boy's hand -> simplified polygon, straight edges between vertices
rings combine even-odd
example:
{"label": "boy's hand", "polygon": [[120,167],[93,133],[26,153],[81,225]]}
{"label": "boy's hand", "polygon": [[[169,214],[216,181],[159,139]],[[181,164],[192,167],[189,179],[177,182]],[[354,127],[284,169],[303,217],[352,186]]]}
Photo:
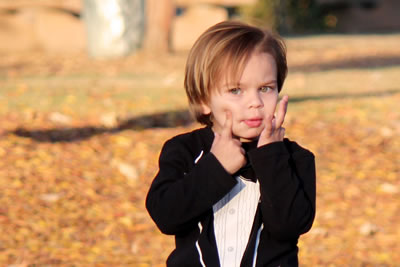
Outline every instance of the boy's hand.
{"label": "boy's hand", "polygon": [[241,142],[237,139],[232,136],[232,116],[230,112],[227,112],[225,122],[223,127],[221,133],[214,133],[215,137],[210,151],[219,161],[228,173],[233,174],[246,164],[245,151],[241,146]]}
{"label": "boy's hand", "polygon": [[273,114],[266,114],[265,121],[265,129],[261,132],[258,143],[258,147],[271,143],[279,141],[283,141],[285,130],[282,126],[286,114],[288,102],[288,95],[284,95],[279,104],[279,107],[276,118],[274,118]]}

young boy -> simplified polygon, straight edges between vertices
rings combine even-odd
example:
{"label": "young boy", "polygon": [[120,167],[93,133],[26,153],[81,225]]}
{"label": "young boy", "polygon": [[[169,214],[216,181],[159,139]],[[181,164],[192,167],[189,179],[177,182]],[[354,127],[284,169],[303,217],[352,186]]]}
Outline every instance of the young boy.
{"label": "young boy", "polygon": [[276,117],[274,115],[278,100],[278,96],[287,74],[286,53],[284,42],[271,33],[243,23],[229,21],[220,23],[210,28],[199,37],[189,54],[185,72],[185,87],[191,109],[199,122],[207,126],[175,137],[165,143],[159,159],[159,171],[152,184],[146,200],[146,206],[152,218],[163,233],[175,236],[176,248],[167,259],[167,266],[197,266],[224,267],[271,266],[275,267],[298,266],[298,237],[311,228],[315,214],[315,166],[313,153],[284,138],[284,130],[282,126],[286,112],[288,97],[284,96],[280,102]]}

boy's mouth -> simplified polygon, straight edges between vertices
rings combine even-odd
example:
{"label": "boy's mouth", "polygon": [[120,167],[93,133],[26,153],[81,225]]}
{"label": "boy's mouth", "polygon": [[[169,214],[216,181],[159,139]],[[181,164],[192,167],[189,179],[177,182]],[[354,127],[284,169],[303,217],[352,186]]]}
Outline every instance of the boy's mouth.
{"label": "boy's mouth", "polygon": [[251,128],[255,128],[259,127],[262,123],[262,119],[260,118],[250,118],[252,119],[248,119],[244,120],[244,122],[247,126]]}

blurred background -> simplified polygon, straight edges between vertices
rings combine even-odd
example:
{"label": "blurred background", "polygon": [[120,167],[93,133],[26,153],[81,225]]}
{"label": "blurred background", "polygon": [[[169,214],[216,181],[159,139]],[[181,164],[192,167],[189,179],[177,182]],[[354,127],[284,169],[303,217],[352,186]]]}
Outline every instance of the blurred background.
{"label": "blurred background", "polygon": [[187,53],[198,36],[211,25],[227,19],[237,19],[273,29],[283,36],[287,44],[289,73],[282,92],[290,97],[288,114],[285,121],[288,137],[314,152],[317,163],[317,216],[312,230],[299,240],[301,266],[400,266],[400,226],[400,108],[400,1],[390,0],[0,0],[0,266],[15,267],[52,266],[165,266],[165,261],[174,246],[173,237],[161,235],[143,207],[146,193],[158,169],[158,155],[165,140],[177,134],[200,127],[189,115],[183,87],[183,73]]}
{"label": "blurred background", "polygon": [[233,18],[245,20],[272,28],[285,35],[327,33],[385,33],[398,31],[400,27],[399,13],[400,3],[395,0],[158,0],[106,0],[102,1],[88,0],[0,0],[1,23],[0,36],[2,41],[0,45],[1,51],[16,51],[41,50],[49,52],[66,52],[73,53],[87,51],[94,56],[126,55],[140,48],[145,48],[165,52],[188,50],[198,35],[211,25],[219,21]]}

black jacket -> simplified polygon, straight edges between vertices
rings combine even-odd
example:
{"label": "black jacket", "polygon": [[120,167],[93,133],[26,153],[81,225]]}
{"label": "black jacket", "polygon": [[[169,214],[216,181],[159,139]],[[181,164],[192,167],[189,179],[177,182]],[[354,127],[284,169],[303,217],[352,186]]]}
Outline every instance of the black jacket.
{"label": "black jacket", "polygon": [[[220,266],[213,225],[213,206],[233,188],[238,181],[226,171],[213,154],[209,153],[214,137],[212,130],[207,127],[176,136],[165,143],[160,155],[159,164],[159,171],[155,178],[147,195],[146,206],[152,218],[163,233],[175,236],[176,248],[167,259],[167,266],[206,266],[215,267]],[[260,184],[261,199],[254,220],[253,226],[245,252],[242,258],[241,267],[253,266],[253,253],[257,250],[256,266],[298,266],[297,255],[298,251],[297,244],[299,236],[311,228],[315,215],[315,199],[316,195],[315,176],[315,163],[313,153],[286,139],[282,142],[276,142],[252,149],[248,149],[247,153],[248,161]],[[259,241],[256,243],[256,231],[263,225]],[[196,158],[201,154],[201,158],[195,163]]]}

